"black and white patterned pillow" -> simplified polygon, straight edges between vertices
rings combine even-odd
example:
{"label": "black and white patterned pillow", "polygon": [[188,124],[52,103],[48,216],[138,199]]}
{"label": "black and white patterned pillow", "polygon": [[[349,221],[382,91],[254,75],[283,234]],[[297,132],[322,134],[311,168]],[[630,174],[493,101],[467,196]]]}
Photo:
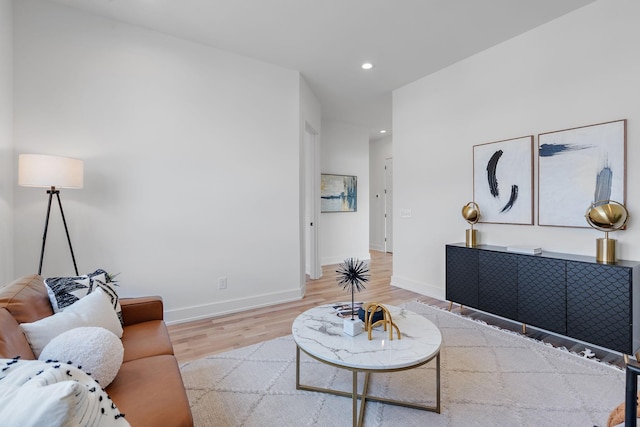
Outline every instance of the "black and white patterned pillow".
{"label": "black and white patterned pillow", "polygon": [[89,294],[99,287],[108,295],[121,324],[124,325],[119,298],[115,289],[116,283],[112,281],[111,277],[104,269],[98,269],[92,273],[86,275],[71,277],[57,277],[44,279],[45,284],[53,309],[55,313],[62,311],[67,307]]}
{"label": "black and white patterned pillow", "polygon": [[81,426],[104,427],[126,427],[130,425],[108,395],[90,375],[70,363],[64,363],[53,360],[42,361],[34,360],[21,360],[15,359],[0,359],[0,425],[5,426],[38,427],[43,426]]}

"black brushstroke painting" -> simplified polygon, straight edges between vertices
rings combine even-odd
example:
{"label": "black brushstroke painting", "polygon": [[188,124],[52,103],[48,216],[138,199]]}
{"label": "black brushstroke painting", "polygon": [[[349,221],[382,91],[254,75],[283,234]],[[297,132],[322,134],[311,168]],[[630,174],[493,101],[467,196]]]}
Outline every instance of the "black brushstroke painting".
{"label": "black brushstroke painting", "polygon": [[500,213],[503,213],[508,212],[513,206],[518,196],[518,185],[512,185],[510,198],[508,202],[503,208]]}
{"label": "black brushstroke painting", "polygon": [[496,175],[497,165],[499,160],[503,153],[503,150],[497,150],[491,157],[488,162],[486,166],[488,183],[491,194],[494,198],[499,196],[498,183]]}

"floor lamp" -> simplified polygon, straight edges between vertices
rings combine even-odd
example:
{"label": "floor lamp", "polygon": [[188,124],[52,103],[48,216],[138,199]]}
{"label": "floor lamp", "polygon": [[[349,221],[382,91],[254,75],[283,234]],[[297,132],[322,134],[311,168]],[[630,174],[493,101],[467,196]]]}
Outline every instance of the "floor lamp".
{"label": "floor lamp", "polygon": [[76,275],[79,275],[69,233],[60,198],[60,188],[79,189],[83,187],[83,160],[57,156],[30,154],[20,154],[18,168],[18,182],[20,186],[48,188],[48,203],[38,271],[41,275],[49,221],[52,199],[55,194],[59,206]]}

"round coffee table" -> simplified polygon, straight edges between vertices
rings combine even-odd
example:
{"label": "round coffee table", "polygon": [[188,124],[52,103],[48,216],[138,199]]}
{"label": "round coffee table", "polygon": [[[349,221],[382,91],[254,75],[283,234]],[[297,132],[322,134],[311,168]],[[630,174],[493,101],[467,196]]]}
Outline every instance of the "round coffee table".
{"label": "round coffee table", "polygon": [[[382,327],[375,327],[370,341],[366,331],[356,336],[349,336],[343,332],[343,319],[337,316],[336,306],[341,304],[332,304],[315,307],[304,312],[295,319],[292,326],[292,332],[296,345],[296,389],[323,392],[353,398],[353,426],[362,426],[366,400],[397,405],[440,413],[440,352],[442,336],[438,328],[431,322],[422,316],[400,307],[388,306],[393,321],[399,328],[401,335],[399,340],[394,330],[393,340],[389,340],[389,331],[384,331]],[[436,358],[436,406],[429,406],[367,395],[370,373],[391,372],[412,369],[427,363]],[[353,372],[353,388],[351,393],[301,384],[300,379],[300,350],[318,361]],[[357,379],[359,371],[366,373],[362,393],[358,394]],[[357,400],[361,399],[360,411],[358,415]]]}

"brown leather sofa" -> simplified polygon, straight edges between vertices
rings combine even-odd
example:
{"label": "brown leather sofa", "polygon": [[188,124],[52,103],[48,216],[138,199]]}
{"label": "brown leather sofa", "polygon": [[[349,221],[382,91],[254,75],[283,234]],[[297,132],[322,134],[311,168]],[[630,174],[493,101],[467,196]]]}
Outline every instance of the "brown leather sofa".
{"label": "brown leather sofa", "polygon": [[[166,326],[163,320],[163,304],[160,297],[146,297],[140,298],[120,299],[124,323],[122,341],[124,348],[124,360],[119,372],[113,382],[105,389],[132,427],[156,426],[193,426],[193,420],[181,375]],[[12,358],[19,356],[23,359],[36,359],[18,323],[33,322],[54,314],[41,276],[33,275],[21,278],[0,288],[0,358]]]}

